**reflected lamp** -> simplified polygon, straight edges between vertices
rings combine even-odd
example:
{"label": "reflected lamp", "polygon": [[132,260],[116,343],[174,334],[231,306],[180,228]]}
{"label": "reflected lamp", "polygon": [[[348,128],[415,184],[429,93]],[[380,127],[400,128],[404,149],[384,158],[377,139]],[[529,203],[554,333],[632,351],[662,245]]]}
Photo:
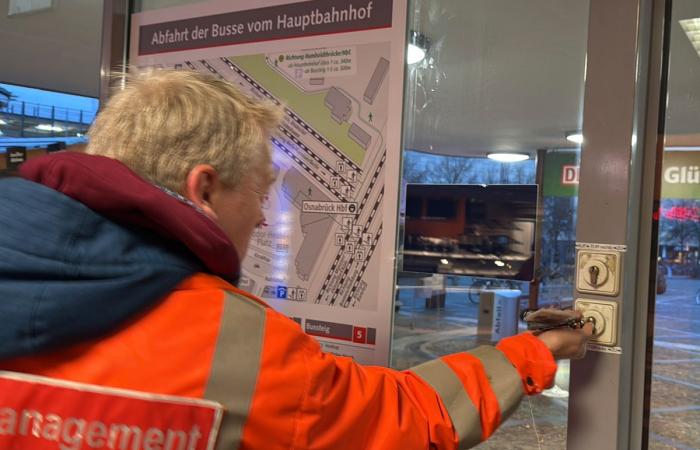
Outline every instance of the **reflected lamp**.
{"label": "reflected lamp", "polygon": [[409,40],[406,57],[406,63],[411,65],[419,62],[424,59],[429,48],[430,40],[423,34],[419,32],[411,30],[409,36]]}

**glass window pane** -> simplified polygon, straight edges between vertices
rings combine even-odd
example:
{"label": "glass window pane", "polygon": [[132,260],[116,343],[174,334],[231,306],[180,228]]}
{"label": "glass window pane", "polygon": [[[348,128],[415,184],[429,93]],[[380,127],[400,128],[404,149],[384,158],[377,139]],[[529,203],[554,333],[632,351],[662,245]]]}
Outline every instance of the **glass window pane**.
{"label": "glass window pane", "polygon": [[[103,1],[51,1],[51,8],[44,8],[46,1],[39,2],[25,0],[14,2],[18,10],[8,1],[0,2],[0,82],[96,97],[99,95],[103,18]],[[13,10],[18,12],[12,15]]]}
{"label": "glass window pane", "polygon": [[95,98],[0,83],[0,171],[5,168],[5,152],[7,147],[24,147],[31,153],[38,148],[42,152],[51,144],[58,150],[64,146],[85,142],[88,129],[97,112],[99,101]]}
{"label": "glass window pane", "polygon": [[661,210],[659,215],[658,256],[656,279],[656,295],[649,434],[649,449],[666,449],[671,448],[700,449],[700,318],[700,169],[700,43],[700,4],[695,0],[675,0],[672,13],[665,149],[662,170]]}
{"label": "glass window pane", "polygon": [[[411,42],[424,48],[408,66],[404,110],[403,199],[397,253],[399,265],[391,366],[401,370],[442,355],[463,351],[523,329],[517,318],[518,311],[536,299],[540,305],[568,306],[572,304],[579,151],[576,144],[566,140],[566,134],[581,129],[584,69],[589,2],[576,0],[558,2],[505,0],[474,1],[423,0],[410,3],[409,23]],[[555,387],[543,395],[527,399],[494,436],[478,448],[538,448],[538,443],[547,442],[548,448],[565,448],[568,399],[568,366],[561,364]],[[500,186],[506,194],[484,198],[474,194],[454,201],[454,192],[467,190],[464,185]],[[506,197],[537,183],[541,194],[538,203],[513,203]],[[484,314],[489,297],[482,293],[499,288],[508,298],[499,303],[502,316]],[[488,154],[508,151],[526,156],[523,162],[500,162],[487,158]],[[414,184],[445,186],[443,195],[419,194]],[[533,258],[537,249],[542,262],[535,268]],[[503,325],[497,334],[494,330],[495,320]]]}

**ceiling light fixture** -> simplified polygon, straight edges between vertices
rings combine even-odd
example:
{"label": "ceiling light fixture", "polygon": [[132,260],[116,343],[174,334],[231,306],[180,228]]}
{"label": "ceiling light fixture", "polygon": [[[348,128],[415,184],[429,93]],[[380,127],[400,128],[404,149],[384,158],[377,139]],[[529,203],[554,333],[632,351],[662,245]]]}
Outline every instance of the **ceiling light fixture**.
{"label": "ceiling light fixture", "polygon": [[419,32],[411,30],[409,36],[409,40],[406,57],[406,63],[411,65],[422,61],[425,57],[430,45],[430,40],[423,34]]}
{"label": "ceiling light fixture", "polygon": [[505,263],[504,262],[500,260],[496,260],[495,262],[494,260],[494,264],[499,267],[504,267],[505,265]]}
{"label": "ceiling light fixture", "polygon": [[61,127],[48,124],[40,124],[35,127],[36,128],[43,131],[63,132],[65,130]]}
{"label": "ceiling light fixture", "polygon": [[444,265],[450,264],[449,263],[449,261],[447,259],[443,258],[439,261]]}
{"label": "ceiling light fixture", "polygon": [[569,141],[578,144],[582,144],[583,142],[583,134],[579,131],[571,131],[566,133],[565,134],[565,138]]}
{"label": "ceiling light fixture", "polygon": [[692,18],[690,19],[680,20],[679,23],[686,34],[691,43],[695,50],[700,57],[700,18]]}
{"label": "ceiling light fixture", "polygon": [[508,162],[506,163],[514,162],[518,162],[523,161],[529,159],[529,154],[524,153],[499,152],[501,153],[490,153],[486,155],[489,159],[501,162]]}
{"label": "ceiling light fixture", "polygon": [[0,125],[5,125],[8,123],[2,119],[0,119]]}

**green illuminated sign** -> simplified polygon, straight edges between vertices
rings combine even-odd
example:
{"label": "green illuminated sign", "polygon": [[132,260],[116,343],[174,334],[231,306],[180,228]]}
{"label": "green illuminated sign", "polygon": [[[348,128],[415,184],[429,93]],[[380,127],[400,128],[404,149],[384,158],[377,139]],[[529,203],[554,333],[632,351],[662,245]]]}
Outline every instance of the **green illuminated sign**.
{"label": "green illuminated sign", "polygon": [[681,199],[700,199],[700,151],[668,151],[664,153],[662,173],[662,181],[661,194],[662,198]]}
{"label": "green illuminated sign", "polygon": [[579,180],[579,157],[578,152],[572,151],[552,151],[546,153],[544,163],[543,196],[549,196],[566,197],[577,196]]}

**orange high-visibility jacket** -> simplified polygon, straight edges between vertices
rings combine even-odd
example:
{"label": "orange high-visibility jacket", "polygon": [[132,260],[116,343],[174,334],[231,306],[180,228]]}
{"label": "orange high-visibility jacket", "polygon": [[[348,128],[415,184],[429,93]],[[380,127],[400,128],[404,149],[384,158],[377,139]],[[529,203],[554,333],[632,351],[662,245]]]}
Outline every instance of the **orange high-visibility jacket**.
{"label": "orange high-visibility jacket", "polygon": [[538,338],[525,334],[503,340],[497,347],[480,347],[469,352],[449,355],[402,372],[380,367],[360,366],[350,359],[321,352],[319,344],[304,333],[298,325],[254,297],[213,276],[199,273],[180,284],[165,300],[104,338],[76,344],[33,357],[22,357],[0,363],[0,370],[15,371],[86,383],[164,394],[211,399],[223,404],[226,410],[217,449],[364,449],[391,450],[468,448],[487,438],[516,407],[524,393],[536,393],[551,385],[556,367],[551,354]]}

